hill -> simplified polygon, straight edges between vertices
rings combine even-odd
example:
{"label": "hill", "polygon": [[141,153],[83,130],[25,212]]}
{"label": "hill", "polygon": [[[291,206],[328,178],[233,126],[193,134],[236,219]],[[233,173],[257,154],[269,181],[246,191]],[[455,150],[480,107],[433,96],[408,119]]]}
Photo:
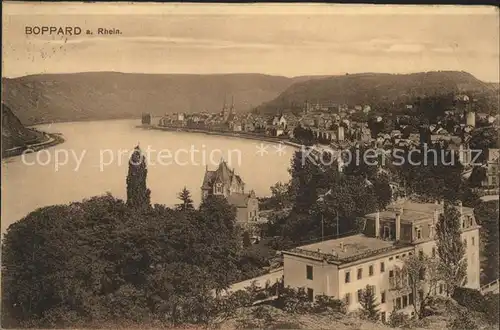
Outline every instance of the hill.
{"label": "hill", "polygon": [[6,150],[17,147],[23,147],[29,144],[39,143],[43,141],[47,138],[40,132],[26,128],[21,122],[14,114],[10,108],[2,103],[1,109],[2,115],[2,154]]}
{"label": "hill", "polygon": [[[339,76],[334,76],[295,83],[273,100],[256,107],[255,111],[262,113],[274,113],[278,111],[290,109],[295,110],[301,108],[305,102],[320,103],[331,102],[341,104],[347,104],[351,106],[368,104],[374,107],[383,107],[390,104],[411,102],[419,97],[463,92],[472,93],[474,97],[482,98],[486,97],[489,101],[488,106],[493,108],[496,103],[496,109],[489,109],[489,112],[493,113],[498,110],[498,90],[494,84],[482,82],[467,72],[449,71],[438,71],[407,74],[394,74],[372,73],[354,74]],[[481,109],[485,113],[488,109]]]}
{"label": "hill", "polygon": [[107,72],[89,72],[69,74],[48,74],[34,75],[17,78],[2,78],[4,102],[12,108],[19,109],[18,116],[24,124],[34,124],[47,122],[128,118],[140,118],[141,113],[148,112],[154,115],[176,112],[197,112],[201,111],[216,112],[221,110],[225,99],[228,105],[234,96],[235,112],[244,112],[274,98],[295,82],[312,79],[314,77],[303,77],[291,78],[258,74],[234,74],[200,75],[178,74],[142,74]]}

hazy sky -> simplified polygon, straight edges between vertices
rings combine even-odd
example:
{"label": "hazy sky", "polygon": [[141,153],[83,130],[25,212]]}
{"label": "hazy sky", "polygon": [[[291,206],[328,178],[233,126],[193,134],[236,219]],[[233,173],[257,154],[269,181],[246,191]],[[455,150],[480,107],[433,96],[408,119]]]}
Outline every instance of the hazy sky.
{"label": "hazy sky", "polygon": [[[499,12],[493,7],[437,7],[403,7],[360,5],[356,6],[334,5],[272,5],[124,4],[11,4],[3,2],[3,75],[9,77],[40,73],[57,73],[91,71],[111,71],[157,73],[237,73],[250,72],[289,76],[322,74],[322,75],[364,72],[404,73],[437,70],[466,70],[484,81],[499,81]],[[25,26],[79,26],[84,32],[88,29],[93,31],[94,35],[44,37],[25,34]],[[98,27],[120,29],[121,35],[98,36]]]}

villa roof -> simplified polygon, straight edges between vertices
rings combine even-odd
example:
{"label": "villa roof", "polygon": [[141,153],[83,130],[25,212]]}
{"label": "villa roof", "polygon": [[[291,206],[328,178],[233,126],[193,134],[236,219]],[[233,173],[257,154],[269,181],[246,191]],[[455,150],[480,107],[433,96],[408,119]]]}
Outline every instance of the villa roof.
{"label": "villa roof", "polygon": [[241,177],[235,174],[233,170],[229,169],[227,164],[223,159],[215,171],[206,170],[203,182],[202,189],[210,189],[214,182],[220,182],[227,185],[231,184],[233,180],[236,180],[239,184],[243,184]]}
{"label": "villa roof", "polygon": [[[395,214],[396,210],[402,208],[401,221],[403,223],[412,223],[427,219],[433,219],[435,209],[442,213],[443,206],[442,204],[426,203],[420,203],[409,201],[404,201],[406,202],[394,204],[388,207],[387,210],[381,211],[379,214],[381,220],[395,220]],[[462,207],[463,213],[473,213],[473,209],[466,207]],[[378,213],[373,213],[365,215],[366,218],[374,219]]]}
{"label": "villa roof", "polygon": [[[343,258],[352,257],[359,254],[371,251],[392,247],[395,243],[391,241],[386,241],[376,238],[368,237],[362,234],[349,236],[320,242],[300,247],[300,249],[315,252],[319,251],[328,254],[338,255],[339,258]],[[343,249],[341,248],[341,244],[343,244]]]}
{"label": "villa roof", "polygon": [[413,249],[408,245],[366,236],[362,234],[357,234],[350,236],[324,241],[299,247],[283,252],[285,254],[325,261],[334,264],[343,264],[353,262],[386,253],[395,252],[404,249]]}

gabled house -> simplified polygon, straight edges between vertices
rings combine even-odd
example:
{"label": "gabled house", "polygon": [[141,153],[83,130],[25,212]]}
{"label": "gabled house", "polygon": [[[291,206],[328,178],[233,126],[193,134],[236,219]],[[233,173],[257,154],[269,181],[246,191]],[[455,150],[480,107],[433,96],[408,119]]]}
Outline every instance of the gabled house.
{"label": "gabled house", "polygon": [[254,192],[245,193],[245,184],[239,175],[235,174],[234,170],[230,169],[225,161],[222,160],[217,169],[213,171],[206,170],[201,189],[203,199],[205,199],[209,196],[222,196],[226,198],[229,204],[233,205],[236,209],[236,221],[240,223],[245,223],[257,220],[259,211],[258,200]]}

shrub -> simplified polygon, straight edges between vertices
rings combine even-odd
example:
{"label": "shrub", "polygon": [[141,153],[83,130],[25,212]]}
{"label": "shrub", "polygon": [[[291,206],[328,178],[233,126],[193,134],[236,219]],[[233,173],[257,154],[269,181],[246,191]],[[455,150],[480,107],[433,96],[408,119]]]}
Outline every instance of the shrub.
{"label": "shrub", "polygon": [[333,297],[325,295],[317,295],[315,299],[314,308],[314,312],[319,313],[329,311],[345,313],[346,311],[343,301],[336,299]]}
{"label": "shrub", "polygon": [[234,309],[242,307],[246,307],[251,306],[253,302],[252,297],[247,291],[242,290],[238,290],[230,295],[229,300]]}
{"label": "shrub", "polygon": [[478,328],[473,319],[469,311],[463,310],[461,311],[460,311],[458,316],[454,319],[448,327],[449,329],[454,330],[474,330]]}
{"label": "shrub", "polygon": [[313,304],[308,298],[307,294],[303,288],[296,290],[288,287],[283,289],[280,293],[278,298],[275,302],[276,307],[282,309],[287,312],[292,313],[306,313],[312,311]]}
{"label": "shrub", "polygon": [[471,310],[479,312],[485,312],[485,300],[482,294],[477,290],[466,288],[459,287],[455,289],[452,298],[459,304]]}
{"label": "shrub", "polygon": [[497,324],[500,322],[499,317],[499,294],[498,294],[489,293],[484,296],[485,304],[485,309],[486,317],[489,323],[492,324]]}
{"label": "shrub", "polygon": [[395,327],[404,327],[408,325],[410,320],[409,316],[403,313],[395,311],[394,311],[390,314],[389,318],[388,323],[391,327],[397,328]]}

